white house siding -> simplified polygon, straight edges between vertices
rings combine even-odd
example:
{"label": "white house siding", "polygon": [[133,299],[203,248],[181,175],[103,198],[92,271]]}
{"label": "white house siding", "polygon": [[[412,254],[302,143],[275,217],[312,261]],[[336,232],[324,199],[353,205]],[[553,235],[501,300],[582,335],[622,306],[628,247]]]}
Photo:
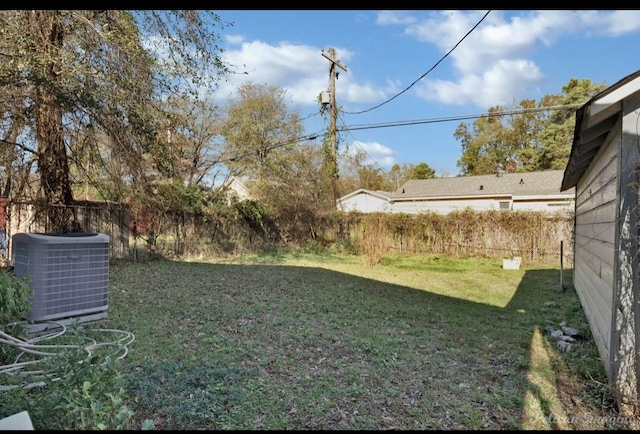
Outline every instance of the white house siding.
{"label": "white house siding", "polygon": [[245,185],[237,179],[233,177],[228,185],[230,190],[234,192],[237,196],[239,200],[244,200],[249,198],[249,192]]}
{"label": "white house siding", "polygon": [[392,207],[392,212],[397,213],[404,213],[415,214],[429,211],[443,214],[447,214],[456,210],[462,210],[469,207],[475,210],[481,211],[492,210],[500,210],[503,202],[508,204],[508,210],[525,210],[551,212],[552,213],[561,210],[571,210],[573,207],[573,199],[565,197],[558,199],[548,199],[536,198],[532,199],[524,197],[517,198],[506,197],[502,198],[446,199],[414,200],[394,200]]}
{"label": "white house siding", "polygon": [[618,132],[608,144],[604,145],[576,187],[574,258],[574,287],[579,297],[596,343],[601,357],[609,374],[610,341],[612,321],[612,309],[614,285],[614,259],[616,240],[616,210],[618,157],[620,136]]}
{"label": "white house siding", "polygon": [[512,207],[513,210],[524,211],[524,210],[535,211],[549,211],[549,208],[546,202],[532,202],[534,203],[528,202],[516,201],[514,200]]}
{"label": "white house siding", "polygon": [[511,210],[516,210],[541,211],[551,213],[561,210],[568,211],[572,210],[574,206],[574,202],[572,197],[568,198],[551,199],[538,199],[536,200],[528,198],[520,198],[514,197]]}
{"label": "white house siding", "polygon": [[340,206],[343,211],[376,212],[390,212],[390,204],[388,200],[363,192],[341,200]]}
{"label": "white house siding", "polygon": [[423,213],[428,211],[443,214],[447,214],[455,210],[462,210],[468,207],[478,210],[482,210],[499,209],[499,202],[504,201],[510,201],[510,197],[502,200],[497,200],[490,198],[480,199],[458,199],[426,200],[422,199],[414,201],[410,200],[403,201],[395,200],[392,207],[392,213],[403,213],[414,214]]}

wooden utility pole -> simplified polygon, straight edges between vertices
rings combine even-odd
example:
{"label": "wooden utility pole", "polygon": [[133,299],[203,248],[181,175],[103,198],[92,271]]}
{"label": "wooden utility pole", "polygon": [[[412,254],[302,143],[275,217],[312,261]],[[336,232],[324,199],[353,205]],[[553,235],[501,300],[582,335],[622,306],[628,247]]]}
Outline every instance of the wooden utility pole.
{"label": "wooden utility pole", "polygon": [[334,204],[337,199],[337,195],[336,184],[338,172],[337,167],[337,130],[336,132],[337,110],[335,92],[335,82],[338,77],[338,73],[336,71],[336,66],[340,67],[342,70],[347,71],[346,67],[340,64],[338,60],[335,59],[335,48],[328,48],[328,55],[322,51],[321,55],[330,61],[330,77],[329,84],[330,106],[330,128],[331,150],[333,169],[332,178],[332,189]]}

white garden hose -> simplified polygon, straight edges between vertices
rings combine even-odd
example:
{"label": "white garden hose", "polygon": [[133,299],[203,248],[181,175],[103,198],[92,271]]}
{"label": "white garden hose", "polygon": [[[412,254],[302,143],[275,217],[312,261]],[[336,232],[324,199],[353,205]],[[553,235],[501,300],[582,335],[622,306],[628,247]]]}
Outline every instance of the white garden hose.
{"label": "white garden hose", "polygon": [[[29,379],[24,385],[0,385],[0,392],[20,388],[32,388],[46,385],[43,381],[32,381],[52,376],[49,372],[41,369],[28,370],[33,366],[41,363],[50,358],[60,356],[64,350],[81,349],[87,353],[87,360],[92,356],[93,350],[104,347],[114,347],[114,354],[119,354],[115,360],[123,359],[128,353],[128,348],[135,340],[133,333],[116,329],[90,329],[94,332],[116,335],[115,339],[109,341],[99,342],[92,338],[90,343],[82,345],[58,344],[43,344],[39,342],[50,340],[62,336],[68,331],[68,327],[58,321],[47,321],[61,328],[61,330],[47,334],[36,336],[30,339],[22,339],[9,335],[0,329],[0,344],[11,346],[20,350],[13,363],[0,366],[0,374],[15,375]],[[40,357],[27,361],[19,361],[27,355]],[[14,323],[9,326],[19,325],[19,323]],[[51,378],[52,382],[59,379]]]}

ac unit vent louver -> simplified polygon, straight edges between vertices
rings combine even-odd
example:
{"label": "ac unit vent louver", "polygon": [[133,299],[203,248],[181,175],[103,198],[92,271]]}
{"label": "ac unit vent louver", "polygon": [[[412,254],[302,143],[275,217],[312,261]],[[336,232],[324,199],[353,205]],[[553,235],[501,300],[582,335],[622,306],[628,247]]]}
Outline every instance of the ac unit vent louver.
{"label": "ac unit vent louver", "polygon": [[30,276],[33,293],[31,300],[32,308],[26,319],[36,322],[74,317],[105,311],[108,307],[109,260],[109,235],[94,233],[19,233],[12,236],[14,274],[18,277]]}

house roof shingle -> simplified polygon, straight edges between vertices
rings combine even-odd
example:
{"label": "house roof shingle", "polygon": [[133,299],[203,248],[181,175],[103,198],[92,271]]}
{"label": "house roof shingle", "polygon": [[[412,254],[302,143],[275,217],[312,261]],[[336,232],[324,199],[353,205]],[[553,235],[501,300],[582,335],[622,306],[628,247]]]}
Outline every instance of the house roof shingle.
{"label": "house roof shingle", "polygon": [[396,191],[391,194],[391,200],[400,200],[410,198],[426,198],[460,196],[466,197],[475,196],[510,195],[514,196],[525,195],[565,195],[570,196],[574,194],[574,190],[562,192],[561,187],[564,171],[560,170],[513,173],[498,175],[487,175],[441,178],[418,180],[409,180]]}

